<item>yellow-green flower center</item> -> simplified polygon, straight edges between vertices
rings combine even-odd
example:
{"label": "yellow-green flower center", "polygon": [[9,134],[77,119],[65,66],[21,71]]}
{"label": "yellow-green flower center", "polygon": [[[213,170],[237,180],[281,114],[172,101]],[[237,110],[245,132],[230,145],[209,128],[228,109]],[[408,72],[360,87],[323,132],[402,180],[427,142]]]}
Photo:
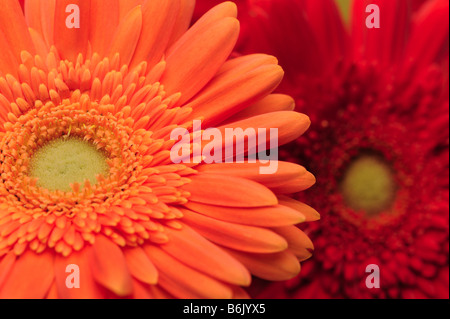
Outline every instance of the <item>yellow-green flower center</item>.
{"label": "yellow-green flower center", "polygon": [[372,155],[364,155],[354,160],[348,168],[341,183],[341,188],[346,204],[353,209],[359,211],[365,211],[367,215],[375,215],[389,208],[392,204],[395,198],[396,189],[396,185],[391,167],[382,158]]}
{"label": "yellow-green flower center", "polygon": [[105,155],[90,143],[77,138],[60,138],[49,143],[37,150],[31,161],[31,168],[30,172],[31,176],[37,178],[37,185],[52,191],[58,190],[67,192],[72,190],[70,184],[78,183],[83,185],[86,179],[93,185],[97,183],[96,175],[102,175],[107,176],[109,168]]}

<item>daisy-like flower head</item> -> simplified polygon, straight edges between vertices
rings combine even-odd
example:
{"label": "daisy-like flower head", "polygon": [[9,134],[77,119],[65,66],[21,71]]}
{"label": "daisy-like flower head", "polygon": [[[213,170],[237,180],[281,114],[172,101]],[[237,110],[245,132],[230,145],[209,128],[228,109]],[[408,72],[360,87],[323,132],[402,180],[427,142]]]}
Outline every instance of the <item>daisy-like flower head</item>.
{"label": "daisy-like flower head", "polygon": [[[294,95],[299,111],[308,108],[313,124],[308,136],[285,148],[282,155],[285,159],[306,163],[317,176],[318,184],[306,194],[323,217],[321,225],[307,225],[306,232],[313,238],[316,248],[315,257],[304,265],[302,275],[285,285],[272,285],[268,292],[278,289],[279,297],[314,298],[342,297],[359,298],[448,298],[449,288],[449,182],[449,95],[448,90],[449,32],[448,1],[434,0],[426,2],[416,13],[411,10],[413,2],[407,1],[354,1],[349,27],[342,20],[334,1],[319,1],[258,0],[246,1],[254,15],[244,22],[253,35],[244,46],[247,53],[256,50],[278,55],[287,77],[280,91]],[[380,10],[380,28],[368,29],[366,6],[376,3]],[[377,265],[380,271],[380,289],[367,287],[366,280],[372,270],[366,271],[368,265]]]}
{"label": "daisy-like flower head", "polygon": [[[310,126],[309,117],[293,111],[294,103],[291,97],[271,93],[281,81],[283,72],[274,57],[258,54],[228,60],[239,34],[236,6],[228,1],[214,8],[188,30],[194,7],[194,0],[123,1],[115,0],[40,0],[25,1],[25,18],[17,0],[7,0],[0,9],[0,144],[0,298],[91,298],[112,297],[155,298],[226,298],[247,296],[242,288],[250,284],[252,275],[271,280],[283,280],[294,277],[300,270],[299,261],[311,256],[312,242],[294,224],[318,219],[317,212],[308,206],[286,196],[310,187],[316,180],[302,166],[279,161],[277,173],[269,175],[259,174],[262,163],[174,164],[171,159],[171,149],[178,142],[169,138],[176,127],[193,131],[193,121],[200,119],[204,128],[277,128],[280,145],[296,139]],[[79,269],[79,289],[70,289],[68,277],[72,269]]]}

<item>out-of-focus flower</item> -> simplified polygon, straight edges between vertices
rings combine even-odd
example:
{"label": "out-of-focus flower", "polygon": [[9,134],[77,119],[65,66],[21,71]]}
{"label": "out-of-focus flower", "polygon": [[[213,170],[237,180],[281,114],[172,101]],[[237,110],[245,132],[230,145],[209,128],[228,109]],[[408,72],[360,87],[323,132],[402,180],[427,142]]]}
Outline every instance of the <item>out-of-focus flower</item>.
{"label": "out-of-focus flower", "polygon": [[[386,0],[353,1],[351,26],[344,25],[334,1],[330,0],[247,0],[250,12],[257,13],[244,22],[252,35],[243,45],[241,53],[260,51],[276,55],[286,71],[286,79],[280,88],[280,92],[292,94],[297,100],[298,110],[308,110],[313,124],[308,136],[285,148],[283,155],[285,159],[307,163],[316,175],[319,183],[306,194],[323,217],[320,225],[307,226],[306,231],[315,241],[315,258],[305,263],[301,276],[285,284],[270,285],[259,297],[330,298],[448,298],[449,292],[449,96],[448,91],[449,31],[448,0],[430,0],[413,14],[411,2]],[[380,7],[381,29],[368,29],[366,25],[366,6],[373,3]],[[379,265],[381,287],[370,289],[366,286],[366,267],[372,264]]]}
{"label": "out-of-focus flower", "polygon": [[[317,219],[317,212],[298,201],[285,196],[308,188],[316,181],[302,166],[278,161],[278,171],[271,175],[259,175],[260,163],[194,164],[173,164],[170,155],[172,147],[176,142],[169,137],[175,128],[185,128],[192,132],[193,119],[202,119],[203,129],[215,126],[222,132],[225,128],[278,128],[279,143],[283,144],[298,138],[310,125],[309,117],[293,111],[293,99],[283,94],[271,94],[283,77],[283,72],[274,57],[258,54],[228,60],[239,34],[236,6],[228,1],[209,11],[188,31],[195,1],[41,0],[25,1],[25,19],[17,0],[5,0],[0,11],[0,120],[0,298],[94,298],[101,297],[164,298],[226,298],[247,296],[242,287],[250,284],[252,274],[270,280],[284,280],[296,276],[300,270],[299,261],[311,256],[312,242],[294,224]],[[66,267],[79,266],[80,289],[68,289]],[[76,15],[68,20],[67,5],[78,6],[80,14],[80,28],[66,25],[76,22]]]}

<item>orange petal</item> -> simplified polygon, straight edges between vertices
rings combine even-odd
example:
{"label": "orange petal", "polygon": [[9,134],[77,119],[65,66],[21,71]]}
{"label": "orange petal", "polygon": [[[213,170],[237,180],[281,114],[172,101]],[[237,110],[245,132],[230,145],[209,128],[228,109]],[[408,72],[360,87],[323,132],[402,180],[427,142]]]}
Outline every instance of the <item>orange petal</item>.
{"label": "orange petal", "polygon": [[183,37],[177,41],[167,50],[166,54],[169,55],[173,52],[178,49],[182,46],[186,44],[192,36],[194,36],[211,25],[227,17],[237,18],[237,6],[233,2],[227,1],[216,6],[203,15],[188,31],[186,31]]}
{"label": "orange petal", "polygon": [[307,131],[311,124],[309,117],[304,114],[290,111],[282,111],[280,112],[276,112],[259,115],[218,127],[221,132],[223,137],[226,138],[225,129],[243,128],[244,132],[247,128],[265,128],[267,129],[278,128],[278,145],[283,145],[296,139]]}
{"label": "orange petal", "polygon": [[180,1],[166,0],[159,0],[157,1],[146,1],[142,6],[142,31],[140,35],[140,40],[137,44],[135,52],[131,64],[131,68],[146,60],[150,68],[160,61],[167,46],[180,9]]}
{"label": "orange petal", "polygon": [[[101,288],[94,280],[91,268],[90,262],[93,252],[91,247],[87,247],[79,252],[72,252],[67,258],[60,255],[56,256],[55,261],[55,280],[57,287],[59,298],[66,299],[99,299],[103,297]],[[71,273],[66,272],[67,265],[78,265],[80,277],[79,276],[80,284],[80,288],[68,288],[66,285],[67,278]]]}
{"label": "orange petal", "polygon": [[175,299],[175,297],[169,293],[159,286],[152,285],[151,287],[150,285],[150,290],[155,299],[164,299],[166,300],[171,299]]}
{"label": "orange petal", "polygon": [[295,255],[287,251],[270,254],[250,254],[229,249],[226,249],[226,251],[243,263],[250,271],[254,275],[265,280],[276,281],[282,281],[294,278],[300,271],[300,264]]}
{"label": "orange petal", "polygon": [[55,282],[53,282],[49,289],[49,290],[45,298],[46,299],[58,299],[58,295],[57,286]]}
{"label": "orange petal", "polygon": [[212,81],[203,89],[201,93],[185,106],[194,109],[189,118],[194,119],[200,117],[204,117],[204,125],[208,126],[215,125],[242,110],[250,106],[269,94],[278,86],[282,79],[284,73],[274,57],[264,55],[256,55],[248,57],[234,59],[227,62]]}
{"label": "orange petal", "polygon": [[208,275],[228,283],[238,285],[245,286],[250,285],[251,277],[246,268],[215,245],[210,242],[186,225],[180,230],[173,230],[167,227],[167,232],[170,237],[169,242],[161,247],[165,251],[183,263]]}
{"label": "orange petal", "polygon": [[101,56],[105,56],[109,49],[114,35],[119,23],[119,0],[97,0],[91,2],[91,9],[90,42],[92,46],[92,52],[97,53]]}
{"label": "orange petal", "polygon": [[[62,59],[66,59],[75,62],[78,55],[80,53],[86,56],[87,49],[88,45],[90,25],[90,10],[91,0],[56,0],[55,14],[54,35],[55,44]],[[72,13],[66,13],[66,7],[71,4],[78,5],[80,13],[80,28],[68,28],[66,25],[66,19]]]}
{"label": "orange petal", "polygon": [[270,207],[254,208],[234,208],[201,204],[193,202],[189,202],[185,206],[191,210],[212,218],[224,221],[253,226],[271,227],[292,225],[303,222],[305,218],[302,214],[295,210],[285,206],[279,205]]}
{"label": "orange petal", "polygon": [[41,57],[45,57],[49,53],[49,49],[46,43],[39,32],[38,32],[32,28],[29,28],[29,32],[37,54],[41,56]]}
{"label": "orange petal", "polygon": [[316,221],[320,219],[320,215],[316,210],[309,206],[303,203],[293,199],[287,196],[281,195],[279,198],[280,204],[289,207],[298,211],[302,213],[306,218],[306,222]]}
{"label": "orange petal", "polygon": [[3,75],[10,74],[14,76],[14,77],[18,78],[17,71],[19,64],[17,59],[13,53],[13,52],[9,46],[8,41],[5,35],[1,29],[0,30],[0,43],[1,47],[0,54],[0,73],[5,74]]}
{"label": "orange petal", "polygon": [[190,99],[208,83],[229,56],[237,40],[239,33],[239,22],[233,18],[225,18],[213,24],[208,28],[196,34],[187,33],[181,37],[179,41],[184,42],[168,56],[166,69],[161,81],[169,95],[181,92],[182,95],[178,104],[182,104]]}
{"label": "orange petal", "polygon": [[311,172],[307,172],[302,175],[298,177],[283,184],[269,187],[276,193],[279,194],[291,194],[299,192],[307,189],[313,186],[316,182],[315,176],[310,173]]}
{"label": "orange petal", "polygon": [[204,174],[199,174],[191,177],[191,183],[183,186],[182,189],[191,193],[189,200],[206,204],[229,207],[257,207],[272,206],[277,204],[277,198],[269,189],[258,183],[238,177],[222,175]]}
{"label": "orange petal", "polygon": [[3,257],[0,263],[0,286],[1,288],[2,284],[7,277],[13,267],[14,264],[16,260],[16,255],[12,252],[9,253]]}
{"label": "orange petal", "polygon": [[304,258],[309,258],[312,254],[313,249],[314,251],[314,246],[312,242],[308,236],[301,230],[295,226],[287,226],[283,227],[278,227],[273,229],[275,232],[287,240],[289,246],[289,250],[295,255],[302,258],[304,261]]}
{"label": "orange petal", "polygon": [[276,173],[272,174],[260,174],[260,168],[265,165],[258,163],[223,163],[204,165],[200,165],[197,169],[199,172],[234,176],[249,179],[267,186],[283,184],[300,176],[306,173],[306,169],[299,165],[292,163],[279,161]]}
{"label": "orange petal", "polygon": [[304,249],[306,250],[293,251],[290,249],[287,250],[291,252],[298,258],[298,260],[301,262],[303,262],[307,260],[313,256],[312,252],[311,251]]}
{"label": "orange petal", "polygon": [[158,280],[158,272],[155,267],[141,247],[136,247],[134,248],[128,248],[124,250],[125,259],[126,259],[128,267],[130,271],[131,275],[138,279],[144,283],[151,284],[156,284]]}
{"label": "orange petal", "polygon": [[132,294],[132,279],[126,264],[126,261],[121,249],[115,244],[104,236],[97,236],[93,248],[93,255],[91,258],[91,266],[94,279],[99,283],[119,296],[126,296]]}
{"label": "orange petal", "polygon": [[0,9],[0,28],[3,32],[11,50],[15,58],[19,58],[22,51],[26,50],[32,54],[35,54],[34,46],[30,37],[22,9],[18,1],[16,0],[3,0]]}
{"label": "orange petal", "polygon": [[110,50],[109,50],[111,60],[115,54],[119,53],[122,64],[129,64],[133,56],[141,33],[142,27],[142,15],[141,6],[138,6],[131,10],[128,14],[122,21],[119,26],[113,38]]}
{"label": "orange petal", "polygon": [[18,258],[0,290],[0,299],[40,299],[45,297],[53,282],[54,278],[53,262],[54,256],[52,252],[47,251],[38,255],[34,251],[27,250]]}
{"label": "orange petal", "polygon": [[247,54],[249,55],[240,56],[226,61],[217,73],[217,76],[225,77],[225,75],[228,77],[235,77],[249,72],[258,68],[262,66],[273,65],[278,65],[278,61],[277,58],[271,55],[263,54]]}
{"label": "orange petal", "polygon": [[[256,155],[267,148],[272,149],[296,139],[308,129],[311,123],[309,118],[303,114],[290,111],[274,112],[253,117],[224,125],[217,128],[220,132],[220,137],[215,137],[210,141],[206,140],[202,140],[202,153],[208,154],[213,149],[222,149],[222,162],[231,162],[242,161],[244,155]],[[311,182],[310,175],[305,172],[302,176],[297,176],[298,181],[293,178],[284,182],[287,187],[295,182],[294,186],[298,186],[300,181]],[[261,162],[253,166],[253,170],[257,167],[266,167],[271,171],[278,168],[268,163],[261,164]],[[281,165],[289,171],[294,166],[286,164]],[[261,176],[262,179],[270,179],[273,175],[265,173],[266,176]],[[271,183],[271,188],[274,186],[282,186]],[[228,154],[230,149],[233,154]],[[260,133],[264,134],[260,139]],[[273,145],[274,141],[278,145]],[[315,183],[315,179],[314,181],[309,186]],[[270,141],[270,147],[267,146]],[[296,171],[301,170],[298,167]],[[275,128],[278,131],[274,132]]]}
{"label": "orange petal", "polygon": [[[151,290],[150,286],[148,286],[142,283],[135,279],[133,279],[133,299],[153,299],[154,297],[152,293],[151,294]],[[146,257],[147,259],[149,258],[147,257]]]}
{"label": "orange petal", "polygon": [[196,213],[186,209],[182,209],[184,216],[183,221],[192,227],[198,232],[209,240],[218,244],[231,248],[242,251],[257,253],[270,253],[282,251],[289,247],[285,239],[271,231],[264,228],[237,224],[221,221],[202,215]]}
{"label": "orange petal", "polygon": [[234,286],[232,287],[233,291],[233,299],[251,299],[251,298],[247,292],[243,289],[240,287]]}
{"label": "orange petal", "polygon": [[172,46],[189,28],[194,11],[195,7],[195,0],[180,0],[180,9],[178,15],[176,19],[176,23],[174,27],[169,41],[167,47]]}
{"label": "orange petal", "polygon": [[[42,26],[42,33],[45,40],[48,46],[54,45],[54,32],[55,16],[56,0],[46,0],[44,1],[40,1],[40,19]],[[32,1],[27,1],[28,2],[34,2]]]}
{"label": "orange petal", "polygon": [[133,9],[137,6],[142,4],[143,1],[141,0],[119,0],[119,9],[120,7],[119,13],[120,11],[119,17],[119,21],[122,21],[125,16]]}
{"label": "orange petal", "polygon": [[41,0],[35,0],[33,1],[25,1],[24,4],[24,12],[26,20],[28,27],[35,29],[38,33],[42,34],[41,12]]}
{"label": "orange petal", "polygon": [[293,111],[295,108],[295,102],[293,98],[287,95],[281,94],[270,94],[249,107],[246,108],[240,112],[228,119],[228,122],[236,121],[263,114],[282,111]]}
{"label": "orange petal", "polygon": [[198,298],[205,299],[203,298],[227,299],[232,297],[232,291],[225,285],[214,279],[183,264],[163,251],[159,248],[148,244],[144,249],[156,266],[160,274],[159,283],[160,286],[176,297],[185,299]]}

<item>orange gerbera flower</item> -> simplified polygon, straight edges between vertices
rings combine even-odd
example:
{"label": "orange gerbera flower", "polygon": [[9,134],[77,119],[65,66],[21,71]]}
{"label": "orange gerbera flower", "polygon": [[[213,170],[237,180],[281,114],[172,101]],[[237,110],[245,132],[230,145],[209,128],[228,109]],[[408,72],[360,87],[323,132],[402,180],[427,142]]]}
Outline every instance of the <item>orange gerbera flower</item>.
{"label": "orange gerbera flower", "polygon": [[[174,128],[193,130],[193,120],[202,119],[204,127],[278,128],[280,145],[293,140],[306,131],[310,123],[307,116],[293,112],[294,102],[289,96],[271,94],[284,75],[275,58],[265,55],[252,55],[228,60],[239,33],[235,4],[227,2],[212,9],[188,30],[195,0],[122,1],[116,0],[34,0],[25,2],[25,19],[17,0],[5,0],[0,9],[0,144],[0,298],[100,298],[104,297],[161,298],[226,298],[247,296],[241,287],[250,285],[252,274],[268,280],[284,280],[294,277],[300,270],[299,261],[310,257],[313,243],[294,224],[318,219],[318,215],[311,207],[285,196],[310,187],[316,180],[302,166],[279,161],[279,170],[273,175],[259,175],[260,163],[173,164],[169,152],[176,141],[169,139]],[[66,7],[71,4],[79,6],[80,28],[68,28]],[[80,288],[69,288],[67,269],[79,269]]]}

